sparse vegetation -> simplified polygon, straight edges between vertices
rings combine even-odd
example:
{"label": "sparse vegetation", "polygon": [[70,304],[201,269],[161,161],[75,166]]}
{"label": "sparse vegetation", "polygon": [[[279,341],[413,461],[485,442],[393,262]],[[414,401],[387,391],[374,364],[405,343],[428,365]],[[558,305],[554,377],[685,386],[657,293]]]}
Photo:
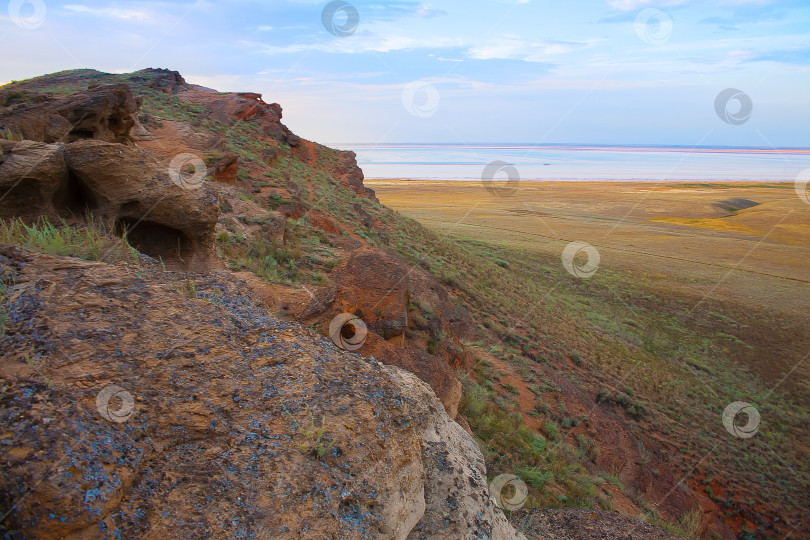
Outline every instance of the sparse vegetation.
{"label": "sparse vegetation", "polygon": [[18,219],[8,220],[0,220],[0,243],[23,247],[46,254],[71,256],[83,259],[110,262],[137,262],[136,252],[124,239],[113,234],[103,223],[91,219],[87,225],[70,225],[63,221],[58,224],[53,224],[43,217],[37,222],[29,225]]}
{"label": "sparse vegetation", "polygon": [[[600,406],[629,419],[631,428],[642,434],[655,429],[680,445],[681,451],[663,456],[685,474],[704,455],[706,471],[725,471],[757,487],[762,499],[783,501],[788,490],[798,501],[803,486],[810,485],[810,465],[788,433],[806,435],[810,412],[802,401],[808,387],[801,377],[790,377],[781,384],[799,384],[795,389],[768,394],[768,404],[756,403],[761,415],[766,408],[769,421],[749,442],[759,449],[741,453],[733,449],[734,441],[717,422],[725,406],[745,395],[752,404],[785,375],[806,352],[810,337],[795,317],[791,319],[782,302],[778,311],[761,308],[750,309],[712,298],[703,299],[698,310],[692,308],[697,300],[675,293],[649,280],[604,266],[588,281],[572,277],[561,266],[556,244],[488,230],[485,226],[446,227],[453,235],[421,229],[411,219],[396,217],[402,220],[396,235],[387,235],[386,242],[410,262],[432,269],[450,268],[463,277],[453,289],[456,296],[479,315],[493,354],[517,369],[525,364],[563,372],[566,357],[578,368],[575,379],[566,378],[590,392]],[[507,445],[497,446],[489,432],[490,420],[476,421],[477,408],[461,410],[478,438],[482,440],[488,467],[498,472],[511,472],[527,463]],[[527,385],[540,401],[533,409],[523,410],[526,417],[541,422],[540,431],[552,442],[563,438],[561,426],[574,424],[572,417],[549,418],[549,399],[555,395],[535,382]],[[464,384],[465,392],[490,392],[493,406],[516,413],[508,386],[491,384],[501,378],[496,371],[482,376],[475,372],[476,386]],[[778,361],[780,376],[763,383],[774,374],[763,370],[762,357],[774,358],[773,341],[766,337],[775,323],[791,329],[792,350]],[[406,191],[378,189],[384,201],[396,205],[397,196],[409,201]],[[732,515],[741,508],[757,506],[740,499],[728,503],[725,511]],[[758,189],[756,185],[708,185],[713,189]],[[503,452],[513,457],[504,467]],[[583,457],[590,461],[586,446],[581,446]],[[509,261],[508,272],[496,261]],[[706,279],[707,291],[718,282]],[[783,463],[790,463],[793,473],[787,473]]]}
{"label": "sparse vegetation", "polygon": [[283,410],[299,430],[305,439],[305,442],[298,444],[298,448],[318,459],[322,458],[333,445],[326,435],[326,426],[324,425],[325,415],[317,421],[311,408],[307,406],[308,421],[303,425],[287,410],[286,405],[282,404]]}

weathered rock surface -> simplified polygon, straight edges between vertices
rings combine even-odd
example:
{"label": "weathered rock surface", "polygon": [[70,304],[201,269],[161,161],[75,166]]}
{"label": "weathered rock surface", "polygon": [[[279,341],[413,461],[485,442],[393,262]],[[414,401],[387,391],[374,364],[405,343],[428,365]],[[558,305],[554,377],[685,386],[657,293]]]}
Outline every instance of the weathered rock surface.
{"label": "weathered rock surface", "polygon": [[[275,320],[244,295],[245,285],[227,273],[198,277],[194,288],[155,267],[132,268],[1,248],[0,275],[10,286],[7,333],[0,338],[0,414],[2,418],[0,500],[10,512],[3,524],[8,534],[40,538],[181,538],[206,537],[311,538],[518,538],[488,496],[482,458],[473,440],[449,418],[429,388],[412,375],[337,349],[327,340],[298,325]],[[101,391],[113,384],[120,388],[108,403],[98,402]]]}
{"label": "weathered rock surface", "polygon": [[87,211],[121,230],[127,229],[133,245],[149,255],[168,259],[181,258],[190,265],[203,264],[211,247],[214,229],[219,213],[215,190],[203,182],[198,189],[190,189],[171,181],[168,164],[161,163],[148,151],[132,146],[95,140],[83,140],[65,145],[26,141],[0,142],[0,217],[26,217],[43,216],[56,217],[83,216]]}
{"label": "weathered rock surface", "polygon": [[[404,368],[414,373],[431,386],[446,408],[451,417],[455,417],[461,395],[461,385],[454,375],[454,362],[440,355],[429,354],[419,347],[406,347],[405,333],[409,326],[409,307],[413,285],[419,282],[421,291],[429,279],[423,271],[409,266],[400,258],[379,248],[368,246],[361,246],[349,252],[344,261],[334,269],[331,275],[335,285],[316,294],[305,311],[304,319],[326,329],[333,317],[341,313],[353,313],[362,318],[370,332],[362,348],[358,352],[366,356],[376,356],[386,363]],[[436,334],[442,330],[441,321],[437,321]],[[445,291],[444,302],[452,306]]]}
{"label": "weathered rock surface", "polygon": [[210,249],[213,232],[219,213],[215,190],[203,182],[200,187],[184,187],[173,182],[170,177],[169,166],[158,161],[151,152],[135,147],[130,147],[97,141],[80,141],[65,147],[65,159],[69,171],[86,197],[88,206],[94,214],[115,222],[131,230],[128,236],[135,247],[150,255],[169,257],[176,252],[182,257],[203,254]]}
{"label": "weathered rock surface", "polygon": [[502,512],[496,508],[486,484],[486,470],[483,457],[476,443],[460,425],[450,419],[444,409],[427,384],[407,371],[393,366],[387,366],[386,370],[422,415],[430,419],[424,426],[422,433],[422,454],[426,475],[424,490],[426,506],[424,515],[407,537],[412,540],[431,539],[488,538],[493,540],[523,538],[507,521]]}
{"label": "weathered rock surface", "polygon": [[21,135],[26,139],[51,143],[56,142],[70,142],[82,139],[96,139],[111,142],[126,143],[132,140],[130,133],[132,129],[138,122],[136,113],[140,106],[129,85],[122,83],[98,85],[65,98],[54,98],[43,95],[36,99],[29,100],[9,107],[0,108],[0,127]]}
{"label": "weathered rock surface", "polygon": [[362,170],[358,165],[356,159],[356,154],[352,151],[343,151],[339,153],[339,160],[338,165],[334,170],[335,176],[341,180],[358,194],[376,201],[377,199],[374,190],[363,185],[364,175]]}
{"label": "weathered rock surface", "polygon": [[54,201],[67,188],[68,174],[62,146],[31,141],[23,141],[17,142],[0,140],[0,217],[9,217],[13,215],[24,217],[37,217],[41,215],[51,215],[55,214]]}

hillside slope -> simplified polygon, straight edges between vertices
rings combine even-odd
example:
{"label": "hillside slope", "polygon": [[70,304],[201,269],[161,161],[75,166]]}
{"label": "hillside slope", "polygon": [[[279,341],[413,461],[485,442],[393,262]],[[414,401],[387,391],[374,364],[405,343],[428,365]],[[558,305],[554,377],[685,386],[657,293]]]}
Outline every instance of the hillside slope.
{"label": "hillside slope", "polygon": [[[253,93],[221,93],[185,82],[172,70],[150,69],[120,76],[79,69],[3,86],[0,90],[0,218],[24,218],[29,225],[44,216],[63,227],[100,228],[101,234],[121,235],[143,255],[118,273],[138,284],[139,290],[119,306],[107,306],[102,296],[91,300],[89,307],[124,325],[115,329],[89,325],[72,331],[88,342],[123,333],[125,327],[144,319],[131,309],[152,279],[171,284],[146,321],[165,311],[181,318],[150,327],[163,341],[147,349],[132,349],[131,358],[144,358],[175,346],[188,347],[175,367],[157,363],[160,372],[138,371],[132,374],[177,396],[168,400],[193,400],[197,386],[211,376],[203,371],[184,383],[182,372],[217,368],[216,377],[225,377],[235,355],[247,361],[237,387],[250,383],[250,363],[262,355],[252,349],[262,332],[247,320],[225,313],[232,309],[222,295],[236,295],[265,315],[255,315],[267,325],[284,327],[295,320],[340,343],[360,337],[360,348],[349,347],[386,365],[404,368],[429,385],[448,416],[473,433],[483,452],[490,478],[502,473],[519,475],[530,488],[526,507],[579,506],[615,510],[632,517],[642,515],[682,534],[733,537],[719,506],[678,482],[678,474],[631,425],[636,420],[626,411],[601,403],[567,374],[568,359],[558,351],[547,351],[481,307],[501,295],[503,262],[494,254],[477,258],[468,247],[432,233],[378,204],[351,152],[334,150],[297,137],[281,123],[282,109]],[[349,396],[373,365],[348,354],[353,368],[334,373],[343,390],[314,387],[298,398],[293,410],[284,393],[250,396],[250,401],[271,399],[276,416],[268,420],[276,427],[287,419],[285,450],[333,448],[330,429],[346,412],[329,403],[330,392]],[[16,291],[3,296],[9,320],[2,347],[23,339],[13,371],[4,372],[8,399],[33,399],[14,377],[40,384],[84,373],[65,372],[52,351],[57,347],[27,342],[24,317],[13,314],[21,297],[12,278],[5,290]],[[426,495],[428,509],[423,514],[401,501],[374,509],[372,522],[408,524],[416,538],[438,533],[437,526],[415,526],[421,516],[430,521],[430,505],[438,499]],[[188,429],[189,424],[205,432],[212,419],[187,402],[176,413],[177,430],[150,413],[139,428],[145,433]],[[73,263],[48,261],[55,271],[48,288],[79,294],[87,273],[69,277]],[[10,507],[36,475],[23,469],[6,478],[5,503]],[[331,509],[325,530],[341,532],[341,510],[367,527],[357,502]],[[120,491],[109,490],[103,510],[91,505],[95,516],[126,511]],[[313,363],[284,379],[292,396],[310,380]],[[366,333],[346,323],[337,335],[329,329],[336,317],[346,313],[369,329]],[[227,346],[216,341],[216,327],[236,333],[229,352],[202,352]],[[545,537],[531,523],[552,523],[539,511],[526,521],[526,536]],[[284,353],[294,355],[299,338],[305,343],[312,337],[297,326]],[[201,323],[212,341],[197,351],[194,328]],[[113,372],[122,376],[130,366],[113,348]],[[7,242],[32,247],[31,235],[6,233]],[[142,397],[157,408],[150,411],[171,411],[171,406],[153,395]],[[42,456],[43,471],[69,453]],[[21,450],[4,470],[16,470],[28,454]],[[228,532],[224,525],[197,524],[201,531]],[[360,425],[381,419],[352,416],[344,423]],[[228,447],[241,445],[235,426],[226,439]],[[362,403],[380,396],[351,401],[344,408],[366,410]],[[89,399],[88,387],[63,399]],[[448,443],[422,436],[421,447]],[[414,458],[400,466],[430,469]],[[458,519],[462,531],[478,526],[468,519]],[[310,527],[302,516],[289,517],[297,527]],[[23,367],[43,363],[42,372],[24,372]],[[149,477],[150,485],[178,481]],[[501,514],[488,514],[485,521],[495,523]],[[180,453],[157,467],[170,467]],[[28,449],[47,443],[27,440]],[[204,308],[200,322],[190,314]],[[402,488],[402,493],[418,492],[420,487]],[[650,537],[668,537],[653,528]],[[5,264],[20,265],[16,254]],[[291,433],[297,425],[305,441]],[[559,415],[549,405],[560,401]],[[386,387],[388,379],[371,380]],[[610,512],[599,513],[609,523]]]}

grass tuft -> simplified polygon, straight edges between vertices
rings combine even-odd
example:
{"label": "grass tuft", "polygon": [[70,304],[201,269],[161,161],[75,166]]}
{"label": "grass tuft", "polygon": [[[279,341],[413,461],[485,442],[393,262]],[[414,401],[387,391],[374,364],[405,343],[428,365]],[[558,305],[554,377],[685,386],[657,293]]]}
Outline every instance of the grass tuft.
{"label": "grass tuft", "polygon": [[45,254],[76,257],[80,259],[109,262],[126,262],[137,263],[137,253],[124,239],[115,235],[102,223],[91,218],[87,224],[82,226],[69,225],[63,220],[55,225],[45,218],[29,225],[19,219],[0,220],[0,243],[26,248]]}

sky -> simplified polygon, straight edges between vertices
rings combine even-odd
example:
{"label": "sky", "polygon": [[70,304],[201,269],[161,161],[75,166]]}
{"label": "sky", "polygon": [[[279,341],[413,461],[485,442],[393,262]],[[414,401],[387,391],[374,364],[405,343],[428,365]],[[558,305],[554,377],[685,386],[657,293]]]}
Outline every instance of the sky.
{"label": "sky", "polygon": [[254,91],[283,106],[285,123],[298,135],[324,143],[554,143],[714,145],[772,147],[810,147],[810,3],[806,0],[601,0],[540,1],[536,0],[337,1],[281,0],[167,1],[11,0],[0,12],[0,83],[73,68],[92,68],[107,72],[128,72],[152,66],[179,70],[187,81],[224,91]]}

